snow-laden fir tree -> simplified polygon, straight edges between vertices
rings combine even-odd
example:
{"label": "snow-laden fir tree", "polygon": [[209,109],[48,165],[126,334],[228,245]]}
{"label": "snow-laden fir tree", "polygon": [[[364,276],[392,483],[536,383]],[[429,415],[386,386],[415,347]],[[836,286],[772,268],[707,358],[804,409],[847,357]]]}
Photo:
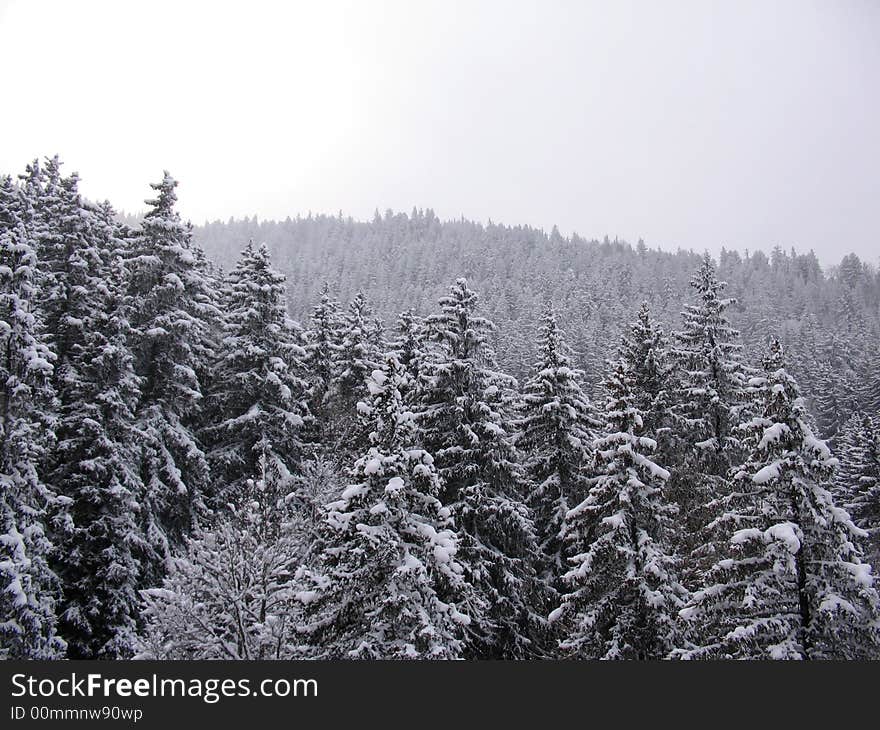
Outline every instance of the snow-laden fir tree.
{"label": "snow-laden fir tree", "polygon": [[343,318],[342,342],[338,360],[338,371],[331,394],[334,431],[338,442],[358,449],[366,444],[368,433],[358,427],[356,404],[366,395],[366,381],[372,371],[380,367],[383,347],[381,327],[374,318],[363,294],[359,292],[351,302]]}
{"label": "snow-laden fir tree", "polygon": [[682,313],[683,328],[675,333],[675,344],[672,354],[680,373],[680,391],[676,409],[679,420],[680,437],[687,448],[694,449],[694,458],[687,461],[710,474],[724,476],[731,462],[740,456],[741,449],[736,432],[745,398],[746,373],[740,354],[739,332],[730,325],[726,311],[735,301],[721,296],[726,283],[718,281],[711,258],[707,254],[690,284],[697,294],[697,302],[686,306]]}
{"label": "snow-laden fir tree", "polygon": [[459,543],[448,508],[440,502],[441,484],[432,456],[417,445],[419,434],[412,413],[403,404],[401,393],[407,374],[393,355],[388,356],[384,369],[374,371],[368,378],[369,397],[360,410],[372,425],[369,448],[352,469],[353,482],[327,509],[326,523],[319,542],[321,549],[316,567],[303,573],[299,598],[307,608],[302,633],[313,647],[311,655],[322,658],[399,659],[450,659],[462,656],[464,628],[469,624],[470,593],[456,555]]}
{"label": "snow-laden fir tree", "polygon": [[[65,587],[59,611],[62,632],[68,644],[68,655],[77,658],[110,658],[130,656],[137,615],[138,558],[142,541],[135,521],[141,487],[133,454],[137,443],[132,434],[133,412],[139,392],[128,345],[129,327],[121,304],[125,274],[119,255],[121,246],[112,208],[87,204],[79,196],[76,175],[60,179],[57,160],[47,162],[47,181],[42,200],[42,250],[47,259],[41,261],[43,290],[51,293],[42,301],[48,341],[56,352],[55,383],[58,413],[55,450],[48,459],[49,478],[59,493],[70,502],[71,525],[57,538],[56,569]],[[115,260],[115,274],[111,274],[111,262]]]}
{"label": "snow-laden fir tree", "polygon": [[261,463],[257,477],[248,481],[231,502],[217,511],[211,524],[198,526],[186,541],[185,550],[173,559],[161,586],[143,590],[145,626],[138,645],[138,658],[190,660],[205,659],[247,660],[299,658],[303,656],[295,631],[299,615],[293,578],[307,549],[301,516],[290,494]]}
{"label": "snow-laden fir tree", "polygon": [[[132,273],[129,290],[129,304],[132,315],[135,369],[142,382],[141,397],[136,414],[137,426],[142,435],[140,471],[145,491],[141,504],[145,532],[158,561],[167,558],[171,545],[180,543],[203,509],[205,492],[209,485],[208,466],[200,443],[194,433],[194,425],[200,413],[203,395],[197,371],[205,359],[212,356],[208,348],[211,320],[218,315],[201,256],[192,241],[191,226],[182,222],[175,208],[177,182],[166,172],[161,182],[153,185],[157,198],[146,201],[150,207],[132,244],[129,263]],[[152,561],[152,572],[162,569],[159,562]]]}
{"label": "snow-laden fir tree", "polygon": [[427,338],[423,320],[415,315],[411,309],[399,314],[396,325],[396,334],[389,344],[389,351],[394,354],[406,372],[407,376],[402,394],[405,402],[409,404],[415,397],[415,391],[421,378],[421,373],[428,349]]}
{"label": "snow-laden fir tree", "polygon": [[460,534],[459,557],[464,566],[466,580],[472,584],[486,607],[475,614],[469,628],[465,656],[484,658],[522,658],[540,653],[539,643],[546,631],[544,592],[537,578],[534,562],[538,551],[534,524],[525,500],[521,469],[513,439],[513,407],[511,394],[517,383],[495,369],[494,355],[486,339],[493,329],[492,323],[476,314],[477,296],[461,278],[440,301],[441,311],[428,317],[425,323],[435,344],[422,372],[418,421],[423,430],[425,447],[435,456],[444,487],[442,501],[451,509]]}
{"label": "snow-laden fir tree", "polygon": [[565,516],[569,509],[583,500],[587,494],[592,442],[601,423],[581,385],[582,373],[573,366],[552,305],[548,303],[542,316],[540,339],[540,356],[523,388],[519,419],[516,424],[518,431],[517,446],[522,455],[525,477],[531,489],[528,500],[533,512],[539,544],[545,558],[543,569],[548,573],[543,577],[547,583],[558,588],[558,579],[568,568],[561,532]]}
{"label": "snow-laden fir tree", "polygon": [[858,408],[858,389],[852,364],[855,359],[855,353],[844,338],[832,333],[819,347],[819,358],[816,364],[814,403],[819,432],[824,438],[834,441],[839,430],[850,415]]}
{"label": "snow-laden fir tree", "polygon": [[669,485],[669,496],[680,505],[684,528],[680,532],[678,550],[682,555],[691,554],[684,577],[688,584],[694,583],[701,568],[714,559],[715,545],[705,533],[706,527],[715,517],[713,504],[725,491],[727,472],[731,466],[741,461],[743,452],[737,428],[743,417],[747,373],[742,361],[739,334],[729,323],[727,312],[734,300],[721,298],[725,283],[718,280],[711,258],[707,253],[690,283],[697,296],[697,302],[687,305],[682,313],[683,328],[675,334],[672,356],[678,375],[673,407],[674,427],[668,439],[664,438],[664,455],[672,475]]}
{"label": "snow-laden fir tree", "polygon": [[663,494],[669,473],[650,458],[657,442],[642,434],[642,414],[634,404],[633,377],[623,361],[619,361],[605,383],[608,396],[604,411],[605,428],[594,444],[597,474],[585,499],[566,514],[563,537],[571,553],[570,568],[562,578],[568,589],[560,606],[551,613],[551,620],[564,626],[560,647],[564,655],[580,658],[605,659],[663,659],[675,648],[677,615],[683,603],[683,590],[677,581],[675,561],[669,550],[670,531],[677,509]]}
{"label": "snow-laden fir tree", "polygon": [[60,365],[64,362],[69,342],[77,342],[81,335],[77,328],[81,325],[75,316],[66,317],[71,299],[82,293],[71,290],[70,274],[73,268],[81,266],[94,276],[100,276],[100,267],[89,269],[88,252],[94,250],[90,237],[90,215],[85,209],[78,191],[78,179],[76,174],[62,179],[60,162],[57,156],[46,159],[42,167],[35,159],[25,180],[31,214],[28,227],[34,240],[39,266],[38,284],[41,294],[39,304],[46,343],[56,356],[55,384],[61,376]]}
{"label": "snow-laden fir tree", "polygon": [[[316,418],[319,432],[326,432],[329,425],[327,409],[327,402],[330,390],[338,372],[338,364],[342,350],[343,330],[344,325],[339,303],[331,294],[329,284],[324,283],[318,303],[313,307],[310,318],[310,326],[305,334],[306,365],[310,376],[311,383],[310,410]],[[327,433],[319,433],[318,436],[327,436]]]}
{"label": "snow-laden fir tree", "polygon": [[258,470],[259,460],[264,459],[273,479],[285,484],[298,471],[303,454],[302,428],[309,417],[307,383],[303,378],[305,353],[299,326],[288,317],[284,291],[284,277],[272,268],[268,248],[264,244],[255,249],[250,242],[242,253],[238,265],[230,274],[223,292],[224,326],[207,409],[213,420],[205,430],[205,440],[209,447],[208,456],[213,478],[220,486],[212,497],[215,504],[225,504]]}
{"label": "snow-laden fir tree", "polygon": [[[138,433],[134,427],[134,413],[139,395],[139,384],[128,345],[129,325],[123,302],[127,274],[120,260],[98,269],[108,276],[97,281],[79,282],[85,270],[73,269],[69,286],[77,295],[64,317],[83,318],[82,336],[68,342],[59,390],[62,394],[57,431],[58,441],[52,461],[52,480],[71,502],[72,525],[61,541],[56,569],[64,585],[59,624],[67,641],[69,658],[113,659],[130,657],[134,650],[139,613],[138,589],[142,559],[149,552],[137,520],[143,487],[138,470]],[[112,239],[113,221],[102,216],[96,219],[106,227],[104,243]],[[91,265],[101,267],[101,255],[93,251]]]}
{"label": "snow-laden fir tree", "polygon": [[841,430],[837,448],[840,464],[835,477],[833,493],[836,501],[848,510],[855,524],[867,533],[863,542],[867,561],[873,566],[875,574],[880,567],[880,431],[877,420],[869,416],[857,413],[849,418]]}
{"label": "snow-laden fir tree", "polygon": [[57,634],[56,621],[59,583],[49,564],[51,550],[50,533],[53,520],[63,518],[64,503],[45,482],[40,470],[52,445],[50,436],[54,431],[54,395],[51,385],[53,355],[39,337],[39,323],[36,315],[37,287],[37,259],[35,249],[24,222],[28,213],[13,181],[7,177],[0,181],[0,659],[50,659],[59,657],[64,652],[64,642]]}
{"label": "snow-laden fir tree", "polygon": [[876,417],[880,417],[880,344],[874,346],[874,351],[866,358],[869,363],[868,372],[868,376],[862,384],[860,396],[860,400],[864,409],[868,414],[872,414]]}
{"label": "snow-laden fir tree", "polygon": [[619,357],[624,361],[632,381],[632,394],[634,405],[642,414],[644,432],[652,435],[658,442],[658,455],[667,456],[672,447],[670,431],[674,422],[672,406],[676,388],[676,375],[671,356],[669,342],[662,329],[652,317],[648,303],[642,303],[637,314],[637,318],[624,335],[619,350]]}
{"label": "snow-laden fir tree", "polygon": [[706,575],[704,586],[692,596],[691,603],[681,614],[689,622],[692,645],[679,653],[686,658],[847,659],[877,657],[878,599],[870,566],[863,562],[857,542],[861,535],[844,509],[835,504],[828,489],[836,462],[826,444],[813,435],[797,385],[785,369],[781,344],[774,340],[764,361],[764,374],[749,380],[756,415],[742,427],[749,458],[732,472],[732,489],[721,501],[722,511],[714,526],[725,536],[727,549]]}

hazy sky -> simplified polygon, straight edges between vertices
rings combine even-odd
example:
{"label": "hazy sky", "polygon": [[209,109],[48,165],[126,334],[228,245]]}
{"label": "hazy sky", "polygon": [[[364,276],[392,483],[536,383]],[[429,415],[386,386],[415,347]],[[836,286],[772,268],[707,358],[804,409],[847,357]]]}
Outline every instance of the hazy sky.
{"label": "hazy sky", "polygon": [[849,249],[875,262],[880,258],[880,0],[684,1],[390,2],[119,2],[0,0],[0,45],[4,58],[0,107],[0,172],[17,173],[32,157],[56,153],[83,177],[83,191],[129,211],[139,210],[164,167],[180,180],[180,210],[195,221],[256,213],[262,218],[341,210],[358,218],[370,218],[374,209],[431,207],[441,216],[558,227],[590,237],[617,236],[667,248],[814,248],[823,261],[835,261]]}

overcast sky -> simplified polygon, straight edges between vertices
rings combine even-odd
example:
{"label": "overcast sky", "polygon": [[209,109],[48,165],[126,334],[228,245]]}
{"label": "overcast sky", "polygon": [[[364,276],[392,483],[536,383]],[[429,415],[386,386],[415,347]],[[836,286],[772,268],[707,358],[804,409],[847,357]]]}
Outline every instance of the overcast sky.
{"label": "overcast sky", "polygon": [[851,250],[876,263],[880,257],[880,3],[876,0],[682,1],[390,2],[119,2],[0,0],[0,47],[4,57],[0,120],[0,172],[17,173],[33,157],[59,153],[67,171],[79,171],[86,194],[136,212],[165,167],[180,181],[180,210],[194,221],[252,214],[271,219],[315,210],[369,218],[374,209],[431,207],[443,218],[459,217],[550,227],[591,237],[616,236],[665,248],[813,248],[826,263]]}

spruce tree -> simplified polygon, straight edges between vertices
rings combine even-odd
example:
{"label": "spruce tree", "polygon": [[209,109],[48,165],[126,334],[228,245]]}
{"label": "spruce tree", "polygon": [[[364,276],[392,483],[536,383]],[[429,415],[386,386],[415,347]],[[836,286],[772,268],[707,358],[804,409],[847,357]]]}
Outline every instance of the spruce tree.
{"label": "spruce tree", "polygon": [[670,473],[650,459],[657,442],[640,434],[644,425],[633,395],[634,377],[621,360],[606,380],[605,428],[594,444],[598,473],[586,498],[567,513],[563,535],[571,553],[570,568],[562,578],[569,589],[550,619],[563,624],[565,637],[559,645],[564,654],[574,657],[600,659],[664,659],[675,646],[677,613],[682,604],[683,590],[677,581],[675,561],[669,551],[669,535],[676,509],[663,494]]}
{"label": "spruce tree", "polygon": [[53,527],[62,527],[66,502],[58,497],[44,480],[41,468],[51,447],[55,424],[55,399],[51,385],[53,356],[40,337],[40,323],[37,316],[37,258],[33,241],[25,225],[28,201],[21,196],[8,176],[0,183],[0,349],[0,531],[0,659],[50,659],[59,657],[66,647],[57,632],[56,617],[59,583],[49,564]]}
{"label": "spruce tree", "polygon": [[565,516],[569,509],[582,501],[588,491],[587,478],[595,429],[602,425],[581,386],[582,372],[573,367],[552,305],[548,303],[543,314],[539,339],[540,354],[532,375],[524,385],[519,419],[516,424],[518,431],[517,445],[523,456],[523,469],[531,490],[528,498],[535,520],[539,546],[544,556],[545,581],[557,588],[557,578],[567,571],[566,553],[562,540],[562,529]]}
{"label": "spruce tree", "polygon": [[858,408],[858,388],[855,382],[853,364],[856,359],[854,350],[846,339],[833,332],[820,347],[820,359],[817,365],[815,403],[816,414],[820,435],[834,443],[839,430],[850,415]]}
{"label": "spruce tree", "polygon": [[320,431],[327,431],[329,424],[328,401],[330,391],[339,369],[338,364],[342,349],[343,323],[339,302],[331,295],[329,285],[324,283],[319,301],[312,309],[310,320],[310,326],[305,335],[306,364],[311,381],[310,411],[315,415],[319,432],[317,438],[329,435]]}
{"label": "spruce tree", "polygon": [[338,362],[338,370],[331,393],[334,430],[341,444],[345,444],[356,449],[366,445],[368,433],[359,428],[357,416],[357,404],[366,394],[366,381],[372,371],[380,367],[383,347],[381,329],[377,324],[363,294],[359,292],[350,303],[348,310],[343,319],[342,339]]}
{"label": "spruce tree", "polygon": [[878,598],[869,566],[862,562],[856,543],[859,533],[845,510],[835,504],[828,489],[836,462],[826,444],[813,435],[796,382],[785,370],[781,344],[774,340],[764,361],[764,374],[750,380],[755,416],[742,427],[749,458],[732,472],[732,489],[722,500],[721,515],[714,526],[725,536],[727,549],[708,572],[704,586],[693,595],[691,605],[682,612],[691,625],[693,646],[681,652],[684,657],[807,659],[877,657]]}
{"label": "spruce tree", "polygon": [[742,362],[738,331],[730,325],[726,312],[734,300],[721,298],[725,283],[718,280],[711,259],[707,253],[690,283],[697,296],[697,302],[686,306],[683,312],[683,329],[676,333],[672,356],[678,377],[672,410],[674,418],[673,430],[662,440],[671,475],[668,494],[681,508],[684,529],[680,533],[676,550],[682,555],[689,555],[682,578],[690,587],[698,584],[700,571],[714,561],[716,547],[707,528],[716,517],[717,499],[724,495],[728,470],[742,459],[743,451],[737,428],[744,416],[747,370]]}
{"label": "spruce tree", "polygon": [[461,278],[440,301],[441,312],[427,317],[426,324],[435,346],[423,369],[418,419],[424,431],[424,445],[435,456],[444,487],[441,501],[451,509],[461,535],[458,555],[465,568],[465,579],[473,586],[486,607],[471,618],[465,656],[482,658],[522,658],[540,653],[540,640],[546,631],[544,596],[533,563],[537,550],[535,529],[525,498],[521,469],[512,439],[512,394],[517,382],[497,371],[487,338],[493,329],[492,323],[476,314],[477,296]]}
{"label": "spruce tree", "polygon": [[55,430],[56,446],[46,457],[46,476],[67,503],[72,521],[54,537],[57,544],[52,563],[63,584],[63,596],[58,606],[59,628],[67,642],[68,656],[75,658],[112,658],[130,656],[137,615],[138,551],[142,542],[135,523],[141,485],[130,455],[136,444],[131,436],[132,414],[139,387],[132,371],[127,326],[121,304],[122,267],[117,263],[117,280],[111,281],[111,263],[122,245],[112,207],[87,204],[79,195],[77,175],[61,178],[58,158],[48,159],[38,177],[36,164],[29,182],[39,262],[40,306],[45,342],[55,353],[54,384],[58,414]]}
{"label": "spruce tree", "polygon": [[[139,611],[137,590],[141,577],[141,560],[149,552],[137,521],[143,489],[137,462],[138,433],[134,427],[134,414],[140,391],[128,342],[130,330],[123,298],[127,280],[121,260],[104,268],[108,278],[92,283],[92,289],[72,276],[68,286],[79,295],[64,317],[82,318],[83,331],[68,343],[59,392],[63,394],[57,431],[58,445],[52,460],[52,479],[71,501],[72,526],[62,543],[56,567],[64,587],[60,618],[70,658],[110,659],[129,658],[134,651]],[[84,271],[74,267],[73,272],[84,275]]]}
{"label": "spruce tree", "polygon": [[210,444],[209,459],[213,477],[221,486],[212,497],[216,504],[223,504],[239,492],[258,470],[259,460],[264,459],[273,479],[285,484],[298,471],[303,454],[302,429],[309,417],[307,384],[303,378],[305,352],[299,326],[288,317],[284,293],[284,277],[272,268],[268,249],[264,244],[255,250],[250,242],[243,252],[236,268],[228,277],[223,299],[225,318],[208,410],[216,420],[205,430],[205,440]]}
{"label": "spruce tree", "polygon": [[197,247],[193,244],[190,224],[183,223],[175,208],[177,182],[166,172],[162,182],[152,185],[158,196],[146,202],[150,207],[132,244],[129,262],[132,274],[128,293],[134,328],[135,369],[142,382],[140,401],[136,412],[137,426],[142,435],[140,472],[145,492],[141,501],[143,526],[155,556],[150,565],[153,580],[167,558],[172,545],[180,544],[204,508],[204,498],[210,482],[208,467],[202,447],[193,430],[202,406],[202,387],[196,370],[208,355],[209,323],[218,314]]}
{"label": "spruce tree", "polygon": [[639,309],[636,321],[631,324],[628,332],[623,336],[618,355],[624,362],[632,380],[632,394],[635,406],[643,415],[643,432],[658,441],[658,454],[671,458],[674,417],[672,410],[675,395],[677,374],[671,356],[669,342],[658,323],[653,320],[647,303],[643,303]]}
{"label": "spruce tree", "polygon": [[396,325],[396,336],[389,344],[390,352],[394,354],[406,372],[407,376],[402,394],[405,402],[410,403],[414,400],[417,387],[421,379],[421,375],[428,349],[427,336],[423,320],[415,315],[411,309],[399,314]]}
{"label": "spruce tree", "polygon": [[83,292],[74,290],[69,280],[73,269],[79,266],[89,275],[96,275],[100,270],[90,259],[96,250],[91,240],[91,213],[86,211],[78,192],[78,179],[75,173],[67,178],[61,177],[61,162],[57,156],[46,160],[41,167],[35,160],[26,181],[32,213],[29,226],[34,240],[39,266],[38,284],[41,294],[39,303],[45,341],[57,358],[54,381],[56,386],[61,377],[62,365],[65,361],[69,342],[76,342],[82,334],[76,330],[81,326],[75,315],[66,316],[72,299]]}
{"label": "spruce tree", "polygon": [[352,469],[353,482],[327,509],[327,521],[321,536],[321,550],[316,567],[303,573],[299,598],[306,606],[306,616],[302,631],[313,647],[312,655],[323,658],[399,659],[447,659],[461,657],[463,629],[471,620],[458,606],[469,603],[462,567],[456,557],[458,542],[449,509],[440,502],[441,483],[431,455],[417,446],[418,434],[413,415],[403,404],[401,393],[407,375],[393,354],[381,370],[375,370],[368,378],[369,398],[361,407],[362,415],[371,422],[370,447]]}
{"label": "spruce tree", "polygon": [[685,462],[694,472],[723,477],[731,464],[737,462],[742,452],[736,430],[739,424],[745,398],[746,372],[740,354],[739,332],[730,326],[726,311],[735,300],[722,298],[721,294],[726,284],[718,280],[711,258],[706,254],[699,269],[690,282],[698,297],[697,303],[687,305],[682,313],[683,329],[675,334],[676,343],[672,354],[680,373],[681,381],[676,407],[679,435],[684,448],[694,453],[685,455]]}
{"label": "spruce tree", "polygon": [[838,441],[839,467],[836,472],[833,492],[837,502],[845,506],[856,525],[867,533],[863,540],[867,560],[876,570],[880,569],[880,431],[874,418],[856,413],[845,423]]}

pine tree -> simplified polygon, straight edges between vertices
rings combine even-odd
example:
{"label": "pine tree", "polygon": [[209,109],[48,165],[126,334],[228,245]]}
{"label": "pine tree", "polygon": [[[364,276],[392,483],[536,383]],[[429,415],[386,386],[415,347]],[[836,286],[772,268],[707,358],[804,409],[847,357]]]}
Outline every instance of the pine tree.
{"label": "pine tree", "polygon": [[742,451],[736,434],[745,398],[746,372],[740,358],[739,332],[730,326],[726,313],[734,300],[720,298],[726,283],[718,281],[711,258],[706,254],[698,271],[690,282],[698,297],[698,303],[686,305],[683,314],[683,329],[675,334],[676,344],[673,353],[682,381],[676,410],[680,435],[685,447],[695,452],[684,459],[693,472],[724,477],[732,462],[736,463]]}
{"label": "pine tree", "polygon": [[835,500],[849,511],[855,524],[867,533],[864,540],[867,561],[877,570],[880,566],[880,431],[874,418],[856,413],[844,424],[838,443],[840,465],[835,476],[834,491]]}
{"label": "pine tree", "polygon": [[485,610],[477,611],[469,627],[465,656],[487,658],[521,658],[539,653],[538,641],[546,630],[544,599],[532,563],[537,550],[535,530],[529,509],[524,503],[524,490],[517,452],[512,442],[511,403],[515,380],[496,371],[493,353],[486,340],[494,325],[476,314],[477,296],[461,278],[440,301],[441,312],[427,317],[426,324],[436,346],[425,365],[420,390],[419,422],[424,430],[424,445],[435,456],[444,487],[441,501],[450,508],[461,535],[458,555],[465,568],[465,577],[485,604]]}
{"label": "pine tree", "polygon": [[[129,658],[134,651],[139,613],[137,589],[141,575],[141,560],[148,551],[137,521],[143,487],[135,457],[138,436],[134,426],[134,412],[140,392],[128,343],[130,329],[123,301],[127,275],[120,259],[105,270],[109,278],[86,283],[77,280],[77,275],[85,275],[85,269],[74,268],[67,286],[78,295],[64,317],[82,320],[83,331],[68,343],[59,392],[63,394],[57,431],[59,439],[53,461],[52,479],[71,501],[72,528],[64,537],[57,570],[65,586],[60,618],[70,658]],[[101,255],[93,253],[92,266],[101,266]],[[101,219],[112,231],[112,220]]]}
{"label": "pine tree", "polygon": [[[321,291],[320,301],[313,307],[311,315],[311,327],[306,333],[306,365],[312,380],[310,410],[315,416],[319,426],[325,431],[328,425],[327,402],[329,392],[338,372],[338,363],[342,349],[343,323],[339,302],[331,295],[329,286],[326,282]],[[319,441],[322,434],[317,434]]]}
{"label": "pine tree", "polygon": [[137,427],[142,432],[141,476],[145,491],[141,503],[145,532],[156,557],[150,567],[153,580],[174,543],[179,545],[204,508],[204,496],[209,483],[209,471],[201,445],[192,430],[201,410],[202,388],[196,371],[209,353],[209,321],[218,315],[204,269],[203,260],[192,240],[191,226],[183,223],[174,208],[176,181],[166,172],[162,182],[151,186],[157,191],[157,198],[146,201],[150,208],[132,245],[130,265],[132,271],[129,301],[133,317],[135,369],[142,382],[141,397],[136,413]]}
{"label": "pine tree", "polygon": [[619,356],[624,362],[632,380],[632,394],[635,406],[643,415],[643,432],[658,441],[658,453],[667,456],[672,449],[670,432],[674,423],[672,408],[676,385],[676,373],[671,358],[669,342],[659,325],[653,320],[647,303],[643,303],[639,309],[636,322],[632,323],[628,333],[624,335],[619,351]]}
{"label": "pine tree", "polygon": [[664,438],[664,450],[672,476],[668,488],[669,498],[680,506],[684,527],[679,536],[677,550],[681,555],[689,555],[682,578],[690,586],[698,584],[700,571],[714,560],[716,547],[706,527],[715,519],[716,500],[725,492],[727,471],[744,456],[737,428],[744,416],[746,379],[747,371],[740,358],[739,333],[730,326],[726,312],[734,300],[721,298],[726,283],[718,281],[711,258],[706,254],[699,269],[690,282],[698,297],[698,302],[686,306],[683,312],[683,330],[675,333],[676,345],[671,352],[678,375],[678,388],[673,405],[674,425],[668,439]]}
{"label": "pine tree", "polygon": [[750,380],[756,416],[743,426],[744,442],[750,453],[746,461],[732,472],[733,488],[722,501],[722,510],[715,527],[727,537],[727,549],[707,574],[706,581],[682,615],[693,624],[694,646],[681,652],[686,657],[770,658],[779,659],[861,658],[877,655],[878,598],[869,566],[863,563],[855,543],[860,533],[844,509],[835,505],[828,488],[836,464],[826,444],[812,435],[797,385],[784,368],[783,348],[774,340],[764,361],[764,374]]}
{"label": "pine tree", "polygon": [[50,437],[54,430],[54,395],[51,386],[53,356],[39,336],[40,324],[36,315],[37,287],[37,259],[35,249],[25,223],[28,218],[27,200],[21,198],[9,177],[0,182],[0,348],[0,503],[0,659],[49,659],[58,657],[66,648],[56,629],[56,609],[59,583],[48,562],[52,547],[50,533],[53,520],[63,521],[65,504],[45,482],[40,470],[52,445]]}
{"label": "pine tree", "polygon": [[562,651],[572,657],[611,659],[664,659],[675,646],[675,626],[683,592],[676,579],[675,562],[669,552],[668,540],[675,509],[664,497],[664,486],[670,474],[651,459],[650,454],[656,447],[656,441],[640,434],[643,427],[642,414],[634,405],[633,389],[634,377],[620,360],[606,382],[608,398],[605,408],[606,430],[594,444],[599,475],[594,479],[587,497],[565,515],[564,538],[572,553],[571,566],[563,578],[569,588],[550,620],[565,623],[565,638],[560,644]]}
{"label": "pine tree", "polygon": [[415,397],[415,391],[420,381],[425,360],[427,356],[428,344],[423,320],[415,315],[410,309],[399,315],[396,328],[396,336],[389,344],[390,352],[394,354],[408,375],[403,384],[404,389],[402,395],[405,403],[410,403]]}
{"label": "pine tree", "polygon": [[517,446],[523,454],[525,476],[532,489],[528,501],[533,510],[539,545],[545,557],[546,580],[552,584],[567,570],[567,560],[561,534],[566,513],[583,499],[588,491],[587,478],[594,432],[601,424],[581,386],[582,372],[573,368],[552,305],[548,304],[543,314],[540,335],[540,356],[533,369],[533,375],[524,385],[518,431]]}
{"label": "pine tree", "polygon": [[358,428],[356,405],[366,395],[366,381],[372,371],[380,367],[382,348],[382,334],[362,293],[358,293],[350,303],[348,311],[343,319],[342,343],[338,361],[338,372],[332,388],[332,403],[334,430],[339,437],[339,443],[358,448],[366,444],[367,433]]}
{"label": "pine tree", "polygon": [[47,477],[68,504],[72,523],[57,535],[52,567],[63,582],[63,597],[59,605],[60,629],[67,642],[68,655],[75,658],[112,658],[130,656],[137,614],[138,547],[141,541],[134,520],[141,486],[129,455],[136,443],[131,436],[132,413],[138,392],[127,344],[127,326],[120,308],[119,284],[110,281],[110,260],[119,253],[118,230],[111,207],[86,204],[79,195],[77,175],[61,178],[58,158],[49,159],[41,172],[36,164],[28,181],[39,262],[40,304],[45,343],[55,352],[54,383],[57,402],[56,448],[47,457]]}
{"label": "pine tree", "polygon": [[873,414],[874,417],[880,417],[880,347],[875,346],[874,352],[869,358],[868,376],[864,379],[859,396],[864,411],[869,414]]}
{"label": "pine tree", "polygon": [[209,460],[213,476],[222,486],[214,496],[216,504],[225,504],[258,470],[258,462],[264,458],[273,479],[285,485],[299,468],[303,453],[301,432],[310,415],[307,402],[308,386],[303,377],[305,351],[301,345],[302,335],[299,326],[288,317],[284,294],[284,277],[272,268],[268,248],[263,244],[256,251],[250,242],[243,252],[238,265],[229,276],[223,300],[225,321],[209,408],[216,420],[205,430],[205,439],[210,445]]}
{"label": "pine tree", "polygon": [[853,351],[845,339],[833,334],[820,347],[821,358],[818,365],[817,382],[817,391],[815,395],[816,416],[821,435],[833,442],[840,428],[847,419],[857,408],[858,396],[852,364],[856,358]]}
{"label": "pine tree", "polygon": [[[78,192],[78,179],[75,173],[64,180],[61,175],[61,163],[58,156],[46,159],[43,167],[35,160],[26,179],[31,213],[28,227],[34,240],[39,266],[38,284],[41,293],[39,305],[45,341],[58,359],[55,371],[55,384],[61,377],[61,366],[66,357],[68,342],[78,340],[76,316],[65,317],[71,299],[81,292],[72,291],[68,279],[72,269],[79,264],[88,272],[88,252],[93,251],[90,240],[90,214],[86,211]],[[70,261],[76,257],[81,257],[80,261]]]}
{"label": "pine tree", "polygon": [[448,509],[438,500],[442,485],[430,454],[416,446],[418,433],[412,412],[405,408],[400,394],[407,375],[393,354],[382,370],[375,370],[367,380],[370,395],[360,412],[372,422],[369,451],[355,463],[352,473],[355,482],[346,488],[339,499],[329,504],[318,565],[303,575],[304,589],[298,594],[307,611],[303,632],[312,644],[314,655],[323,658],[399,659],[447,659],[461,656],[463,627],[471,621],[456,605],[469,600],[462,567],[456,560],[457,538]]}

